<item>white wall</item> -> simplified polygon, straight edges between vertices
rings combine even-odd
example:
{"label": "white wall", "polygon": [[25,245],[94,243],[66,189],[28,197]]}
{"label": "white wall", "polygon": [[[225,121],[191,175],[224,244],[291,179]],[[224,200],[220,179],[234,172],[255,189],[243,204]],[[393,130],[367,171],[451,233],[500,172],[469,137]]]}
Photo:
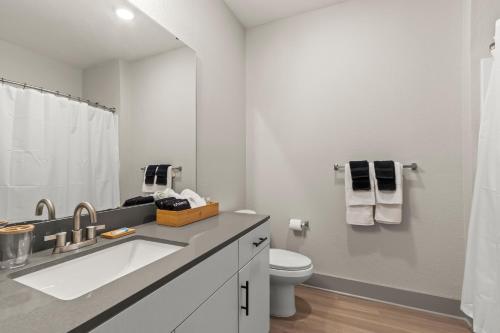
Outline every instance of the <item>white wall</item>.
{"label": "white wall", "polygon": [[82,92],[82,71],[69,65],[37,53],[23,47],[1,40],[0,41],[0,77],[20,82],[25,82],[32,85],[43,87],[47,89],[59,91],[62,93],[71,94],[74,96],[81,96]]}
{"label": "white wall", "polygon": [[186,188],[196,189],[196,54],[187,46],[126,64],[128,68],[122,73],[129,82],[125,83],[124,89],[126,109],[121,111],[120,115],[124,115],[120,129],[121,163],[121,193],[122,201],[135,195],[140,195],[143,175],[140,170],[145,164],[166,163],[183,167],[181,177],[175,179],[175,189],[179,191]]}
{"label": "white wall", "polygon": [[245,30],[221,0],[130,0],[171,32],[196,51],[198,59],[197,106],[197,188],[200,193],[219,201],[223,210],[230,210],[245,207],[245,57]]}
{"label": "white wall", "polygon": [[[460,293],[464,258],[464,230],[462,188],[462,3],[455,0],[402,1],[398,0],[350,0],[334,6],[250,29],[247,33],[247,176],[249,208],[272,215],[273,246],[300,251],[311,257],[317,272],[360,281],[458,299]],[[404,210],[404,224],[395,226],[351,227],[345,224],[344,174],[333,170],[333,163],[360,159],[389,159],[419,163],[419,172],[405,171]],[[287,227],[289,217],[310,219],[311,229],[304,238],[295,236]]]}
{"label": "white wall", "polygon": [[121,91],[120,82],[120,60],[110,60],[103,63],[87,68],[83,69],[83,82],[82,97],[106,106],[109,107],[113,107],[119,110],[120,104]]}

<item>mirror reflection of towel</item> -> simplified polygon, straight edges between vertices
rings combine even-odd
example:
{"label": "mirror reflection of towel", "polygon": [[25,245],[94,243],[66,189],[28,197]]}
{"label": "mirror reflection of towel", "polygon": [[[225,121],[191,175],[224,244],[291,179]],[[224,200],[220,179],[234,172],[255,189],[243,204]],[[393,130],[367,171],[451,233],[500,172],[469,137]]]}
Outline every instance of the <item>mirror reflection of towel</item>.
{"label": "mirror reflection of towel", "polygon": [[146,168],[145,172],[145,176],[144,183],[148,185],[151,185],[155,183],[155,179],[156,171],[158,167],[158,165],[148,165]]}
{"label": "mirror reflection of towel", "polygon": [[[154,193],[160,191],[164,191],[168,189],[172,188],[172,182],[173,176],[172,169],[171,165],[164,164],[166,165],[150,165],[145,168],[144,181],[142,187],[142,193]],[[155,171],[153,182],[149,183],[152,176],[149,170],[153,170],[153,166]]]}
{"label": "mirror reflection of towel", "polygon": [[156,171],[156,182],[154,182],[158,185],[167,185],[168,181],[167,175],[168,171],[168,170],[171,166],[167,164],[162,164],[160,165],[159,165]]}
{"label": "mirror reflection of towel", "polygon": [[153,203],[155,201],[153,197],[151,196],[138,196],[126,200],[123,205],[123,207],[127,207],[145,204],[149,203]]}

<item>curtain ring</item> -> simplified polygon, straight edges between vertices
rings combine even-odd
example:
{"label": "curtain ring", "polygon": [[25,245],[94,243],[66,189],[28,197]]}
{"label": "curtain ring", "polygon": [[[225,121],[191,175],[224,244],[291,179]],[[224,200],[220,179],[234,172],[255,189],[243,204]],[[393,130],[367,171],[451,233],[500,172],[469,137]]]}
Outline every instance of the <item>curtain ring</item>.
{"label": "curtain ring", "polygon": [[23,89],[26,89],[27,84],[26,81],[23,85]]}

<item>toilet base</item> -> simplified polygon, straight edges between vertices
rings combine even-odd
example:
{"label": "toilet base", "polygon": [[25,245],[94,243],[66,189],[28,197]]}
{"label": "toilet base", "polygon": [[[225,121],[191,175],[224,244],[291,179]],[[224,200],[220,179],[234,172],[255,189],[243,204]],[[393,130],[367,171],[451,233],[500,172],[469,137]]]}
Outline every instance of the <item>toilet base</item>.
{"label": "toilet base", "polygon": [[282,270],[270,268],[270,312],[271,316],[280,317],[288,317],[292,316],[296,313],[295,298],[295,286],[304,282],[312,276],[313,270],[312,264],[310,267],[304,270],[293,271]]}
{"label": "toilet base", "polygon": [[270,312],[272,316],[279,317],[288,317],[292,316],[296,313],[295,300],[295,285],[289,284],[271,284],[270,289],[270,297],[271,301],[270,306]]}

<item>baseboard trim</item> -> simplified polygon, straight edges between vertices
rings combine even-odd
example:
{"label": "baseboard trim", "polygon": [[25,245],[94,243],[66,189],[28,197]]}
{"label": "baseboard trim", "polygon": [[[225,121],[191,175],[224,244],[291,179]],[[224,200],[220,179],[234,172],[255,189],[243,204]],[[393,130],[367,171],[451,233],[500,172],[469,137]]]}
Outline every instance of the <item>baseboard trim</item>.
{"label": "baseboard trim", "polygon": [[304,283],[304,285],[359,297],[403,306],[413,308],[463,319],[467,321],[468,317],[460,310],[460,301],[458,300],[399,289],[346,279],[318,273],[314,273],[312,277]]}

